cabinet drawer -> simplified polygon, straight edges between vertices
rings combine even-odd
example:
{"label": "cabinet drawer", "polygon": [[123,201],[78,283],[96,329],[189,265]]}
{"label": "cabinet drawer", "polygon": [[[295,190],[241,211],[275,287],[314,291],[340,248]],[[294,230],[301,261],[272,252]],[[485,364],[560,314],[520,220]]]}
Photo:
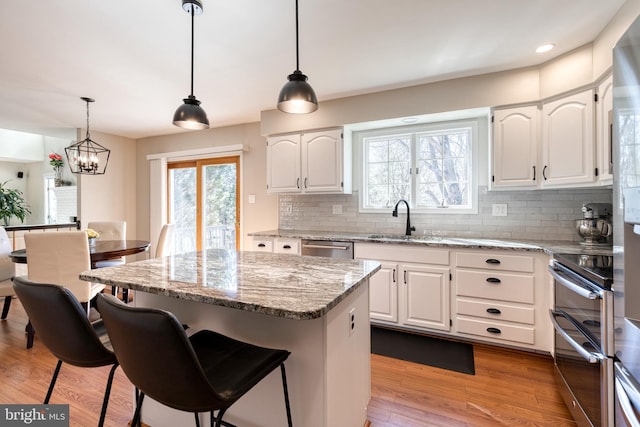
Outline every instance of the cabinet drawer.
{"label": "cabinet drawer", "polygon": [[481,252],[473,253],[461,252],[456,254],[456,267],[478,268],[492,270],[498,270],[522,272],[534,272],[534,259],[532,256],[520,255],[511,255],[500,253],[491,253]]}
{"label": "cabinet drawer", "polygon": [[535,319],[534,313],[535,311],[533,307],[524,307],[505,304],[473,300],[458,298],[456,302],[456,310],[457,314],[496,320],[515,322],[532,325],[534,325]]}
{"label": "cabinet drawer", "polygon": [[534,327],[509,324],[503,322],[499,322],[486,320],[481,320],[457,317],[458,332],[464,334],[468,334],[501,340],[517,342],[527,344],[534,344],[534,338],[535,332]]}
{"label": "cabinet drawer", "polygon": [[255,251],[272,252],[273,248],[273,240],[269,239],[253,239],[251,245],[251,250]]}
{"label": "cabinet drawer", "polygon": [[456,274],[457,284],[457,295],[505,301],[534,304],[534,277],[530,275],[523,275],[511,273],[497,273],[478,271],[473,271],[457,270]]}
{"label": "cabinet drawer", "polygon": [[288,253],[298,255],[300,254],[300,240],[296,239],[281,239],[279,238],[274,241],[273,246],[273,252],[282,254],[283,253]]}

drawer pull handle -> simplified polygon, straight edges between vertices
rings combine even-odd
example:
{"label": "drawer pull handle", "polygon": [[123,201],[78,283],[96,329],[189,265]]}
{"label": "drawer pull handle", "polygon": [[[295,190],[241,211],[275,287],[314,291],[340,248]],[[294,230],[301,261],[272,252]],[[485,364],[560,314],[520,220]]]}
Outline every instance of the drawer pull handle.
{"label": "drawer pull handle", "polygon": [[501,311],[499,309],[493,308],[488,308],[486,311],[491,314],[501,314]]}
{"label": "drawer pull handle", "polygon": [[291,246],[287,244],[288,245],[283,245],[283,249],[291,249]]}
{"label": "drawer pull handle", "polygon": [[492,283],[498,284],[502,282],[501,281],[499,278],[492,277],[490,277],[486,279],[487,282]]}
{"label": "drawer pull handle", "polygon": [[267,246],[263,243],[259,243],[258,246],[258,247],[263,248]]}
{"label": "drawer pull handle", "polygon": [[487,331],[488,332],[494,334],[500,334],[501,332],[501,330],[497,328],[491,327],[490,327],[486,329]]}
{"label": "drawer pull handle", "polygon": [[492,264],[497,265],[501,263],[500,260],[491,258],[484,261],[488,264]]}

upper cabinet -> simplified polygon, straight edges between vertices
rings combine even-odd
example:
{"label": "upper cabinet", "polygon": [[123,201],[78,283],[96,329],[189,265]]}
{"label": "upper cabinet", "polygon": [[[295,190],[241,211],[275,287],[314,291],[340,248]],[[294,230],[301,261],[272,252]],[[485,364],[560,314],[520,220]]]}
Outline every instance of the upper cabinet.
{"label": "upper cabinet", "polygon": [[541,104],[541,109],[538,104],[504,109],[496,108],[493,113],[492,172],[491,182],[493,189],[533,189],[587,187],[612,185],[611,146],[611,126],[610,121],[612,107],[611,78],[607,78],[594,90],[589,89]]}
{"label": "upper cabinet", "polygon": [[267,137],[267,193],[336,194],[351,194],[351,147],[344,143],[342,128],[327,130]]}
{"label": "upper cabinet", "polygon": [[613,181],[612,141],[612,121],[613,99],[612,92],[613,88],[612,83],[612,77],[608,76],[598,87],[597,91],[596,114],[596,141],[598,160],[598,180],[603,185],[611,185]]}
{"label": "upper cabinet", "polygon": [[494,188],[510,187],[531,188],[536,188],[538,156],[539,108],[535,105],[516,108],[494,110],[493,121],[494,142],[493,149],[493,169],[492,184]]}
{"label": "upper cabinet", "polygon": [[542,109],[542,171],[541,188],[549,188],[573,186],[578,186],[582,184],[594,184],[596,175],[595,165],[594,112],[594,98],[592,89],[543,104]]}

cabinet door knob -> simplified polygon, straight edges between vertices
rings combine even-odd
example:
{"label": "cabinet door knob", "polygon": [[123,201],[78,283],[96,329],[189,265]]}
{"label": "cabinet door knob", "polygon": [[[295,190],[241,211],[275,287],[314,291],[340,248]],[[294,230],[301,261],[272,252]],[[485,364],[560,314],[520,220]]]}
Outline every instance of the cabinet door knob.
{"label": "cabinet door knob", "polygon": [[491,314],[501,314],[501,311],[499,309],[493,308],[488,308],[486,311]]}
{"label": "cabinet door knob", "polygon": [[259,243],[258,246],[258,247],[263,248],[267,246],[263,243]]}
{"label": "cabinet door knob", "polygon": [[488,264],[492,264],[497,265],[501,263],[500,260],[491,258],[484,261]]}
{"label": "cabinet door knob", "polygon": [[500,334],[501,332],[501,330],[497,328],[494,327],[490,327],[486,329],[487,331],[488,332],[494,334]]}
{"label": "cabinet door knob", "polygon": [[490,277],[486,279],[487,282],[492,283],[498,284],[502,282],[501,281],[499,278],[492,277]]}

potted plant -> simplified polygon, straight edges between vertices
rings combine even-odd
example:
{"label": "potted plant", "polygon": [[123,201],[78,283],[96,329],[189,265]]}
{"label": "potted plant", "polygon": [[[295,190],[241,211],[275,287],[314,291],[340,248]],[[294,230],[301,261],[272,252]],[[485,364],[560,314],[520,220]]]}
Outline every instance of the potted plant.
{"label": "potted plant", "polygon": [[8,226],[11,218],[15,216],[20,219],[21,222],[24,222],[25,217],[32,213],[31,212],[23,197],[23,193],[16,189],[11,189],[6,187],[7,181],[0,183],[0,219],[2,219],[4,226]]}

